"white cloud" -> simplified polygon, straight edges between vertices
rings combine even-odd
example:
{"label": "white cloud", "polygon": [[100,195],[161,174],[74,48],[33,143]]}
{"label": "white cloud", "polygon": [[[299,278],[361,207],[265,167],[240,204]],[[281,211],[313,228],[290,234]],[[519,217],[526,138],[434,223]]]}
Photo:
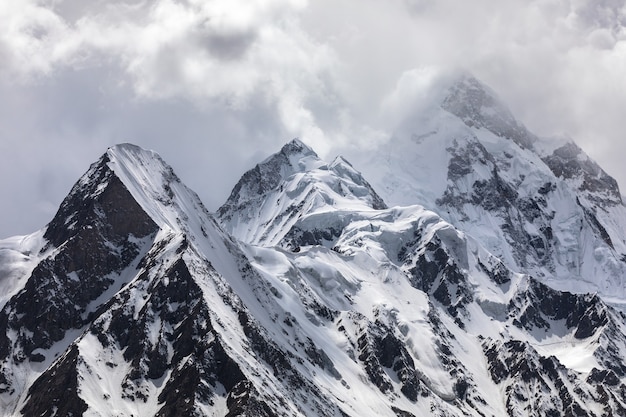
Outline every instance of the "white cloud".
{"label": "white cloud", "polygon": [[[338,2],[327,0],[93,0],[24,0],[0,3],[0,129],[4,173],[12,171],[15,161],[28,166],[26,155],[33,155],[21,190],[10,184],[0,186],[2,194],[20,197],[15,206],[28,206],[26,189],[38,194],[41,186],[28,178],[36,172],[65,172],[51,187],[59,201],[86,163],[66,164],[68,171],[60,171],[49,152],[32,152],[31,149],[55,149],[51,142],[71,147],[77,161],[90,161],[113,142],[133,141],[161,152],[214,208],[227,190],[211,193],[216,175],[228,176],[231,186],[244,169],[298,135],[327,157],[338,149],[367,149],[386,139],[396,124],[429,99],[444,69],[463,67],[494,88],[517,116],[538,134],[568,133],[626,186],[626,173],[618,156],[626,152],[622,131],[623,110],[626,106],[626,8],[623,0],[477,0],[470,2],[455,0],[345,0]],[[41,208],[59,204],[48,196]]]}
{"label": "white cloud", "polygon": [[271,0],[252,2],[240,0],[188,1],[160,0],[131,4],[117,2],[86,11],[71,22],[56,12],[47,2],[30,2],[24,7],[4,6],[0,13],[0,27],[4,27],[1,37],[3,55],[8,55],[3,68],[10,76],[34,77],[83,66],[112,64],[122,69],[125,80],[139,97],[155,100],[177,98],[199,102],[217,100],[225,105],[237,108],[245,107],[253,95],[262,94],[276,105],[277,112],[284,116],[285,127],[295,135],[323,136],[315,126],[314,116],[303,106],[309,95],[318,95],[329,89],[324,85],[329,79],[319,78],[321,74],[332,73],[335,57],[330,49],[314,41],[298,27],[297,15],[307,3],[296,0]]}

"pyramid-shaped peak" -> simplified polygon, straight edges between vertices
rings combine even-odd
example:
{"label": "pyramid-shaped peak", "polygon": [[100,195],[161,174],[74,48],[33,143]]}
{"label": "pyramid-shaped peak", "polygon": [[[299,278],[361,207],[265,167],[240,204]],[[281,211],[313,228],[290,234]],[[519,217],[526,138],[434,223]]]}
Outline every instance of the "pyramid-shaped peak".
{"label": "pyramid-shaped peak", "polygon": [[165,163],[158,153],[154,151],[145,149],[139,146],[129,143],[123,143],[112,146],[108,149],[104,157],[106,158],[109,166],[122,180],[126,179],[130,180],[138,175],[149,177],[150,171],[164,172],[165,171],[173,174],[170,166]]}
{"label": "pyramid-shaped peak", "polygon": [[284,178],[297,172],[304,172],[318,168],[325,164],[311,147],[307,145],[300,140],[296,138],[287,143],[277,152],[271,155],[257,165],[263,172],[272,171]]}
{"label": "pyramid-shaped peak", "polygon": [[283,146],[281,150],[246,172],[235,186],[226,202],[218,209],[217,216],[225,229],[242,241],[256,245],[276,245],[298,220],[317,211],[329,211],[359,208],[363,210],[378,210],[387,208],[386,204],[357,170],[345,158],[337,157],[330,165],[320,159],[312,149],[296,139]]}
{"label": "pyramid-shaped peak", "polygon": [[[117,146],[111,148],[96,161],[76,183],[61,204],[54,218],[48,225],[44,236],[53,246],[59,246],[68,239],[80,233],[84,229],[96,229],[100,226],[107,229],[111,240],[132,234],[137,237],[142,237],[154,231],[157,226],[153,219],[149,217],[139,201],[131,193],[129,167],[133,164],[125,154],[131,147]],[[133,152],[139,152],[140,148],[136,147]]]}
{"label": "pyramid-shaped peak", "polygon": [[463,119],[465,123],[472,122],[480,125],[489,114],[497,114],[501,117],[507,119],[514,119],[511,113],[507,107],[492,89],[480,81],[470,73],[463,73],[453,79],[449,86],[442,102],[442,107],[446,110]]}
{"label": "pyramid-shaped peak", "polygon": [[312,148],[297,138],[295,138],[289,142],[282,147],[280,152],[287,155],[299,154],[306,155],[311,155],[316,157],[318,156]]}
{"label": "pyramid-shaped peak", "polygon": [[467,125],[471,127],[482,128],[490,131],[498,136],[509,138],[523,148],[533,148],[533,144],[536,140],[536,136],[529,132],[524,125],[517,121],[509,109],[493,90],[488,86],[469,73],[461,73],[450,85],[441,104],[443,109],[458,117]]}
{"label": "pyramid-shaped peak", "polygon": [[450,91],[456,90],[465,92],[466,94],[477,93],[485,96],[489,96],[493,99],[497,99],[497,93],[493,90],[487,85],[481,81],[472,74],[468,72],[463,72],[456,76],[452,78],[452,82],[449,88]]}
{"label": "pyramid-shaped peak", "polygon": [[[121,223],[120,230],[127,231],[136,236],[145,235],[145,231],[134,232],[129,229],[133,222],[133,216],[145,218],[142,222],[161,228],[166,227],[172,230],[188,232],[193,229],[199,229],[198,222],[202,223],[207,211],[196,194],[182,183],[173,170],[155,151],[147,150],[132,144],[125,143],[110,147],[89,169],[77,182],[63,202],[53,221],[49,225],[46,237],[56,244],[60,244],[77,230],[93,221],[104,211],[103,206],[110,207],[112,216]],[[116,207],[127,207],[128,214],[114,217]]]}
{"label": "pyramid-shaped peak", "polygon": [[[264,195],[270,192],[286,179],[297,173],[302,173],[325,166],[326,165],[310,147],[298,139],[294,139],[287,143],[277,152],[271,155],[244,174],[233,190],[225,205],[231,207],[235,207],[251,198]],[[225,211],[224,206],[219,211]]]}
{"label": "pyramid-shaped peak", "polygon": [[278,152],[271,155],[257,165],[254,169],[258,169],[264,172],[271,172],[273,177],[279,177],[284,178],[297,172],[305,172],[317,168],[325,164],[311,147],[307,145],[300,140],[296,138],[285,144]]}
{"label": "pyramid-shaped peak", "polygon": [[121,143],[112,146],[108,148],[106,154],[110,160],[119,160],[132,159],[140,157],[162,161],[162,160],[158,153],[152,150],[148,150],[141,147],[137,145],[130,143]]}
{"label": "pyramid-shaped peak", "polygon": [[124,152],[130,152],[139,153],[150,152],[154,153],[154,151],[150,151],[132,143],[120,143],[112,146],[107,149],[107,153]]}

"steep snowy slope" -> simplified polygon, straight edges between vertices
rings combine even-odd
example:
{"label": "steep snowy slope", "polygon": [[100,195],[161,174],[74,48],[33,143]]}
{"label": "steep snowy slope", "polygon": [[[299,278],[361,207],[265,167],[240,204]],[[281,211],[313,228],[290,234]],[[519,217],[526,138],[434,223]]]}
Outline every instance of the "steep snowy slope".
{"label": "steep snowy slope", "polygon": [[[287,236],[285,243],[301,248],[300,253],[329,246],[352,264],[367,265],[358,276],[361,287],[350,299],[364,315],[370,309],[375,312],[375,322],[391,325],[383,334],[393,332],[406,346],[422,382],[441,397],[453,401],[461,415],[485,414],[504,415],[563,415],[571,411],[574,415],[601,415],[609,410],[619,415],[624,399],[620,391],[624,386],[624,368],[622,356],[625,352],[624,316],[608,308],[597,296],[562,293],[551,289],[529,277],[512,273],[497,259],[437,216],[418,207],[386,210],[378,213],[354,213],[337,238],[330,242],[322,238],[310,250],[301,244],[300,236],[316,236],[319,225],[330,221],[320,219],[324,214],[313,215],[293,229],[293,236]],[[614,382],[611,388],[592,378],[609,373]],[[335,288],[334,276],[325,271],[321,281],[330,288]],[[384,375],[371,377],[381,390],[385,389]],[[611,392],[607,403],[598,393],[600,387]],[[431,333],[420,327],[413,327],[418,323],[429,323]],[[420,290],[429,297],[426,305],[419,297]],[[384,367],[385,355],[381,353],[378,362]],[[381,310],[388,315],[386,321],[379,317]],[[428,347],[432,342],[435,346],[434,357]],[[378,279],[368,280],[366,271]],[[399,390],[405,394],[409,388],[402,386]],[[414,311],[421,308],[425,317]],[[416,405],[407,410],[421,410]],[[388,346],[388,342],[372,342]],[[412,288],[403,285],[408,281]]]}
{"label": "steep snowy slope", "polygon": [[596,292],[618,303],[626,299],[626,208],[622,203],[617,183],[570,140],[553,140],[538,138],[517,121],[491,90],[469,75],[464,75],[451,85],[432,106],[404,121],[388,144],[360,160],[365,175],[389,205],[420,204],[441,214],[445,219],[474,237],[512,269],[533,275],[555,287],[576,292]]}
{"label": "steep snowy slope", "polygon": [[93,165],[83,179],[77,183],[60,208],[56,216],[44,231],[30,237],[35,243],[20,250],[26,262],[5,280],[16,279],[0,313],[0,401],[4,414],[14,413],[16,404],[34,378],[55,360],[69,345],[89,321],[99,303],[105,301],[124,281],[146,248],[157,228],[154,223],[129,196],[122,182],[105,166],[109,159],[105,158]]}

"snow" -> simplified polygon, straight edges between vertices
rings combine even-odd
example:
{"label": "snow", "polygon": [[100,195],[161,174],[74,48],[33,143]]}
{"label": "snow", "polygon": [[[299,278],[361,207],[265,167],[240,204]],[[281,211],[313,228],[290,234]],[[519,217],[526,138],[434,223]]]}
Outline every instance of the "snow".
{"label": "snow", "polygon": [[553,337],[539,343],[533,345],[541,355],[546,357],[553,356],[557,358],[560,362],[568,368],[581,373],[588,373],[594,368],[600,369],[601,367],[594,355],[596,341],[591,339],[581,341],[571,337],[561,338]]}
{"label": "snow", "polygon": [[0,308],[2,308],[10,298],[21,290],[26,283],[27,279],[37,265],[47,254],[40,253],[45,246],[46,242],[43,236],[46,230],[44,229],[27,236],[18,236],[6,239],[0,240]]}
{"label": "snow", "polygon": [[[261,365],[242,332],[237,312],[239,308],[255,321],[272,342],[286,351],[299,373],[350,414],[393,416],[391,406],[427,415],[433,406],[446,409],[456,402],[455,383],[448,360],[454,359],[457,372],[467,375],[489,414],[506,415],[504,386],[493,382],[484,356],[483,341],[521,340],[540,356],[554,357],[570,371],[584,374],[602,366],[598,358],[601,331],[584,340],[578,340],[562,321],[548,319],[548,327],[527,332],[515,324],[510,312],[513,299],[528,290],[530,273],[553,285],[581,292],[592,288],[619,301],[624,294],[620,279],[624,267],[614,261],[617,252],[597,241],[580,205],[576,204],[577,190],[572,184],[555,177],[541,158],[561,144],[535,142],[531,150],[480,126],[470,127],[457,117],[434,106],[417,118],[405,122],[385,149],[361,159],[366,176],[393,209],[374,209],[374,192],[358,171],[342,157],[328,165],[303,143],[295,140],[254,168],[275,181],[257,197],[245,183],[225,214],[220,212],[222,224],[236,240],[218,226],[194,193],[181,184],[157,155],[126,144],[109,150],[110,166],[161,230],[155,241],[167,242],[160,256],[165,266],[181,255],[202,290],[204,300],[211,308],[211,320],[225,348],[255,387],[263,387],[265,398],[283,398],[285,413],[317,413],[294,391],[288,391],[268,368]],[[476,181],[491,179],[495,168],[503,182],[511,184],[521,198],[535,198],[537,189],[552,183],[543,210],[554,214],[550,222],[554,236],[553,263],[523,265],[502,231],[503,219],[480,206],[465,202],[459,210],[442,206],[439,200],[452,185],[460,192],[470,192]],[[359,341],[374,323],[383,323],[406,346],[420,379],[434,397],[413,404],[400,394],[401,382],[393,369],[382,370],[395,392],[386,394],[372,386],[359,358]],[[410,283],[409,276],[417,256],[432,242],[443,248],[466,281],[458,284],[470,292],[461,317],[464,327],[440,305]],[[452,182],[447,174],[452,151],[472,148],[479,150],[468,174]],[[327,356],[339,377],[310,362],[302,345],[307,339]],[[333,230],[317,243],[291,248],[287,242],[297,232]],[[499,284],[490,279],[482,265],[494,268],[501,260],[512,269],[507,282]],[[625,236],[626,226],[612,214],[600,214],[600,222],[611,225],[610,236]],[[215,397],[214,406],[201,405],[203,413],[225,414],[224,398]],[[83,390],[95,410],[105,406],[97,397],[96,384]],[[146,287],[137,286],[134,311],[142,309]],[[102,359],[85,354],[87,364],[100,373]],[[541,224],[528,222],[523,227],[530,236],[541,233]],[[500,117],[499,108],[481,108],[484,117]],[[155,344],[160,331],[158,319],[148,333]],[[87,352],[96,341],[83,337],[81,350]],[[320,316],[314,306],[323,306],[336,315]],[[154,400],[135,412],[154,413]],[[399,255],[406,245],[412,245],[409,260]],[[452,350],[452,356],[443,361],[442,345]],[[150,398],[156,398],[159,387],[150,387]],[[436,326],[431,319],[433,313],[442,322]],[[110,392],[121,383],[114,378]],[[183,243],[190,244],[179,256]]]}
{"label": "snow", "polygon": [[[124,359],[121,351],[104,348],[93,334],[86,333],[77,344],[82,360],[78,366],[78,370],[82,378],[80,395],[89,407],[84,416],[97,417],[127,415],[155,415],[160,408],[156,402],[131,401],[125,396],[122,388],[129,372],[132,368]],[[147,393],[149,397],[158,396],[161,387],[150,384]]]}
{"label": "snow", "polygon": [[[321,160],[310,148],[306,147],[298,152],[289,153],[287,162],[283,160],[285,148],[292,147],[293,142],[285,146],[279,154],[271,156],[256,167],[262,171],[268,170],[270,176],[280,175],[281,182],[272,189],[262,190],[263,195],[248,194],[248,189],[256,185],[243,183],[236,200],[239,205],[235,208],[227,208],[228,203],[223,208],[227,211],[220,213],[222,225],[229,233],[240,240],[251,244],[272,246],[278,244],[288,230],[301,218],[309,213],[332,211],[336,209],[368,210],[377,204],[377,198],[361,176],[347,161],[339,157],[330,165]],[[305,146],[299,142],[295,142],[296,146]]]}
{"label": "snow", "polygon": [[[403,125],[389,150],[375,155],[367,168],[391,208],[375,207],[377,195],[357,170],[341,157],[328,164],[302,143],[294,140],[283,149],[278,166],[276,154],[263,161],[280,180],[259,199],[243,191],[236,201],[245,202],[221,218],[225,232],[193,192],[178,180],[171,170],[155,153],[125,143],[108,150],[108,166],[159,228],[155,235],[135,240],[141,253],[127,269],[111,276],[115,283],[85,309],[84,318],[111,300],[97,320],[104,327],[111,319],[113,304],[140,322],[151,305],[151,287],[171,284],[165,272],[177,262],[183,261],[201,292],[211,326],[210,341],[218,341],[262,398],[285,415],[333,415],[334,408],[324,409],[324,400],[329,400],[350,415],[397,416],[392,407],[427,416],[434,407],[452,415],[479,415],[465,400],[457,398],[456,383],[466,379],[471,393],[485,402],[480,411],[490,415],[506,415],[507,388],[517,381],[494,382],[484,351],[486,342],[522,341],[532,356],[557,359],[585,390],[591,390],[584,377],[594,368],[603,369],[601,348],[607,337],[603,327],[586,339],[577,339],[564,321],[547,318],[548,326],[528,331],[515,324],[514,300],[526,294],[532,278],[523,271],[501,228],[504,220],[480,206],[465,203],[462,211],[444,211],[440,217],[438,200],[450,185],[468,192],[476,181],[491,177],[495,165],[504,181],[515,185],[520,196],[529,196],[548,181],[556,185],[543,207],[554,212],[554,264],[530,269],[545,282],[579,291],[591,288],[613,296],[615,302],[626,300],[618,290],[624,266],[615,262],[615,251],[594,240],[595,230],[584,225],[585,215],[580,206],[572,203],[577,193],[563,180],[553,178],[538,154],[482,128],[469,127],[452,114],[434,109],[427,118]],[[154,415],[162,405],[158,399],[174,370],[169,368],[161,378],[153,380],[143,377],[132,382],[146,397],[146,401],[128,399],[123,387],[136,364],[126,360],[122,349],[115,343],[104,343],[85,326],[43,352],[47,361],[28,369],[26,364],[13,367],[24,400],[27,387],[73,344],[78,348],[79,395],[88,404],[87,416]],[[382,376],[393,388],[385,393],[370,380],[360,350],[379,330],[390,333],[406,350],[427,395],[413,402],[401,393],[402,380],[394,368],[381,368]],[[0,241],[0,288],[2,305],[23,287],[32,270],[48,253],[40,253],[45,244],[42,232]],[[446,282],[439,270],[432,286],[447,285],[458,314],[410,281],[420,255],[433,258],[432,246],[445,252],[448,266],[457,268],[461,282]],[[242,313],[258,329],[260,337],[281,352],[304,382],[304,387],[292,387],[273,370],[242,329]],[[511,155],[475,165],[470,175],[452,185],[447,174],[451,149],[478,144],[491,155]],[[169,362],[173,357],[173,343],[163,336],[173,331],[162,317],[153,313],[145,323],[146,344],[153,347],[163,341]],[[210,404],[197,404],[197,410],[207,415],[227,415],[226,389],[218,383]],[[298,232],[331,231],[318,241],[291,247],[289,238],[297,242]],[[499,283],[488,276],[503,261],[507,266],[508,281]],[[329,362],[316,363],[306,346],[322,351]],[[618,316],[607,309],[610,323],[624,341],[624,326],[613,324]],[[524,226],[529,235],[539,233],[540,225],[530,222]],[[186,307],[177,303],[163,307],[170,312]],[[619,234],[620,220],[614,220],[611,236]],[[68,277],[77,280],[89,279],[77,271]],[[494,116],[495,109],[487,108],[484,114]],[[589,280],[596,273],[601,281]]]}

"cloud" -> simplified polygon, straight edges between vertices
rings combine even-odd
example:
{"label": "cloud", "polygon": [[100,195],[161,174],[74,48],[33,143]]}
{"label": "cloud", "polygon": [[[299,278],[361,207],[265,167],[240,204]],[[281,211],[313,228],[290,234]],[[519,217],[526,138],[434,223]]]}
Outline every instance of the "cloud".
{"label": "cloud", "polygon": [[[379,103],[392,92],[395,97],[413,87],[406,85],[414,75],[430,68],[461,68],[470,71],[497,91],[518,118],[540,135],[570,135],[626,187],[626,172],[616,160],[615,153],[626,152],[620,121],[626,104],[626,79],[623,75],[626,68],[626,5],[623,1],[561,0],[505,0],[497,3],[481,0],[471,2],[414,0],[379,2],[365,0],[358,2],[342,2],[344,10],[339,10],[339,16],[347,16],[347,9],[360,11],[344,25],[338,17],[332,30],[337,36],[324,35],[326,39],[331,39],[338,56],[347,57],[347,72],[358,81],[349,88],[352,108],[357,109],[364,103]],[[363,120],[374,121],[386,130],[385,121],[376,118],[389,113],[388,108],[371,105],[362,110]],[[330,7],[328,2],[321,0],[310,6],[321,14]]]}
{"label": "cloud", "polygon": [[[24,7],[5,6],[0,12],[0,21],[4,29],[0,35],[0,49],[4,57],[3,72],[11,77],[29,78],[50,75],[57,71],[110,64],[121,70],[120,81],[129,84],[138,97],[156,100],[176,98],[201,102],[216,100],[233,107],[245,107],[253,96],[263,94],[285,118],[285,126],[295,135],[310,133],[317,136],[312,114],[302,105],[310,93],[316,95],[327,89],[323,84],[330,79],[320,78],[320,74],[331,73],[335,58],[329,48],[315,42],[298,27],[296,16],[306,3],[296,0],[271,0],[260,2],[249,2],[240,0],[188,1],[159,0],[155,2],[124,3],[116,2],[84,11],[83,15],[69,19],[42,2],[31,1]],[[61,9],[68,15],[69,9]]]}
{"label": "cloud", "polygon": [[[626,187],[626,174],[619,157],[626,149],[621,131],[626,98],[626,9],[622,0],[515,0],[462,2],[457,0],[344,0],[340,2],[293,0],[119,0],[86,2],[79,0],[27,0],[0,3],[0,171],[6,177],[17,171],[22,173],[19,186],[10,181],[0,184],[0,194],[12,196],[11,210],[6,203],[0,219],[0,235],[29,232],[49,220],[52,210],[89,163],[115,142],[130,141],[159,151],[214,210],[243,171],[293,137],[299,136],[325,157],[340,151],[349,155],[352,149],[372,149],[388,138],[398,122],[420,111],[419,103],[428,101],[448,69],[467,69],[498,92],[511,109],[532,130],[544,135],[568,133]],[[35,218],[17,223],[14,218]]]}

